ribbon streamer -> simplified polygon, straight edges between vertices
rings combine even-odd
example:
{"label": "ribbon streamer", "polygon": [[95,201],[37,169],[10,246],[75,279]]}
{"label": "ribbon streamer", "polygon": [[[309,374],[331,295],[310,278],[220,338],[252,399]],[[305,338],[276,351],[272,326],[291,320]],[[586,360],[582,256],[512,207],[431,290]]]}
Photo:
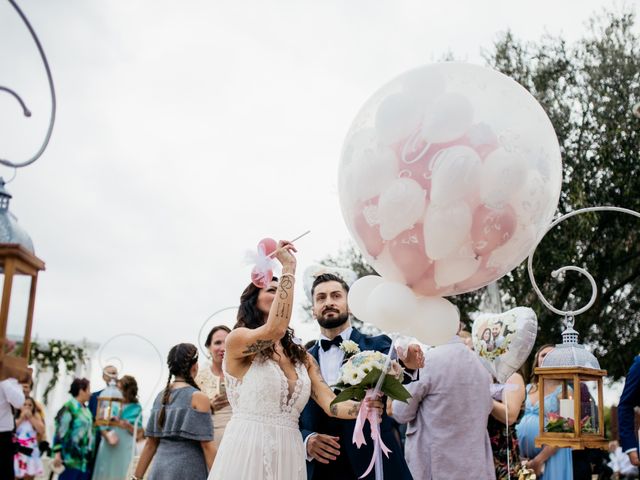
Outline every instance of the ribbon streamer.
{"label": "ribbon streamer", "polygon": [[[376,467],[376,479],[378,479],[378,466],[382,467],[382,452],[388,458],[391,451],[384,443],[381,437],[379,423],[379,419],[377,410],[367,408],[366,403],[363,401],[360,407],[354,430],[353,438],[353,442],[359,449],[362,445],[366,445],[366,441],[363,431],[365,421],[369,421],[371,428],[371,434],[374,450],[370,463],[367,469],[359,478],[361,479],[365,477]],[[375,399],[381,397],[381,392],[376,392],[376,389],[369,389],[364,399]]]}

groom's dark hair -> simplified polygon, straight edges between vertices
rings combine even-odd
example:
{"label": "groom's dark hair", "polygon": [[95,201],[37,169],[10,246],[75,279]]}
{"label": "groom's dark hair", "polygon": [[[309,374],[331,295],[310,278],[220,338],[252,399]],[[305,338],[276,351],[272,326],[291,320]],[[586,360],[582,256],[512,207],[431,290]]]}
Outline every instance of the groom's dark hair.
{"label": "groom's dark hair", "polygon": [[335,281],[341,284],[345,291],[345,293],[349,293],[349,287],[347,283],[340,277],[334,274],[329,273],[325,273],[317,276],[314,281],[312,285],[311,292],[312,302],[313,304],[313,297],[315,289],[319,284],[324,283],[331,281]]}

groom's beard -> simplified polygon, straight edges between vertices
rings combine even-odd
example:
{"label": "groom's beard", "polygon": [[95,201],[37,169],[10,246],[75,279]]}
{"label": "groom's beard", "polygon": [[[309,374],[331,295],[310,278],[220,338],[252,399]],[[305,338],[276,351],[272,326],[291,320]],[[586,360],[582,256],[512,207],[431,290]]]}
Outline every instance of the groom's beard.
{"label": "groom's beard", "polygon": [[349,313],[344,313],[334,317],[328,318],[324,316],[318,317],[318,322],[320,326],[327,329],[331,329],[336,328],[343,325],[348,321],[349,317]]}

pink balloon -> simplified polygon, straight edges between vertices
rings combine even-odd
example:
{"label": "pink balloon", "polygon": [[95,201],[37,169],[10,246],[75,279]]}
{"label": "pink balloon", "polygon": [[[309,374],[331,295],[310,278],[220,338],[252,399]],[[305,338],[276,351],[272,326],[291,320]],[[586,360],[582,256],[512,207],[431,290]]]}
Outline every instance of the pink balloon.
{"label": "pink balloon", "polygon": [[485,286],[501,276],[496,268],[486,266],[488,256],[483,256],[479,269],[469,278],[457,284],[456,285],[456,291],[462,293],[463,293],[475,290]]}
{"label": "pink balloon", "polygon": [[277,248],[277,242],[273,239],[268,237],[263,239],[258,243],[258,249],[262,251],[264,255],[268,256],[275,252]]}
{"label": "pink balloon", "polygon": [[428,144],[424,139],[413,136],[392,146],[398,159],[398,164],[399,176],[411,178],[416,181],[429,193],[431,190],[431,171],[432,167],[431,163],[436,154],[442,150],[453,146],[460,145],[470,146],[468,138],[464,136],[449,142]]}
{"label": "pink balloon", "polygon": [[254,266],[251,273],[251,280],[254,285],[259,288],[265,288],[271,281],[273,277],[273,273],[272,270],[262,270],[258,267]]}
{"label": "pink balloon", "polygon": [[471,231],[474,252],[478,255],[486,255],[505,243],[511,238],[515,230],[517,223],[516,214],[512,207],[508,205],[500,209],[491,209],[484,205],[481,205],[474,210]]}
{"label": "pink balloon", "polygon": [[363,213],[361,212],[356,215],[354,219],[354,225],[356,234],[364,245],[368,254],[375,258],[384,250],[384,241],[380,235],[379,229],[379,225],[370,225],[367,221]]}
{"label": "pink balloon", "polygon": [[426,296],[442,296],[450,294],[451,289],[450,287],[438,288],[435,281],[434,275],[435,271],[433,265],[413,284],[409,285],[416,294]]}
{"label": "pink balloon", "polygon": [[425,253],[423,228],[423,224],[417,224],[411,229],[403,232],[392,240],[389,244],[390,255],[398,268],[403,272],[406,283],[410,286],[421,278],[431,266],[433,262]]}

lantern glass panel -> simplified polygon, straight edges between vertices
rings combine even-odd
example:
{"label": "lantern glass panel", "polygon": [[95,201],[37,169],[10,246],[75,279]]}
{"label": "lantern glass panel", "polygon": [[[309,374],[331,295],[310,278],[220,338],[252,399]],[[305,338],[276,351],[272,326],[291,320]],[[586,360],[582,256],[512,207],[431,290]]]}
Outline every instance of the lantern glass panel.
{"label": "lantern glass panel", "polygon": [[566,378],[559,380],[560,384],[555,387],[552,393],[548,393],[545,397],[544,414],[544,432],[569,433],[574,431],[573,423],[575,418],[573,394],[573,379]]}
{"label": "lantern glass panel", "polygon": [[[7,332],[9,338],[17,341],[21,344],[24,337],[27,324],[29,301],[32,280],[31,276],[25,275],[14,275],[13,277],[10,301],[9,306]],[[16,348],[12,353],[19,354],[20,348]]]}
{"label": "lantern glass panel", "polygon": [[594,380],[595,381],[580,381],[580,396],[581,434],[603,434],[599,428],[599,411],[600,407],[598,404],[598,382]]}

